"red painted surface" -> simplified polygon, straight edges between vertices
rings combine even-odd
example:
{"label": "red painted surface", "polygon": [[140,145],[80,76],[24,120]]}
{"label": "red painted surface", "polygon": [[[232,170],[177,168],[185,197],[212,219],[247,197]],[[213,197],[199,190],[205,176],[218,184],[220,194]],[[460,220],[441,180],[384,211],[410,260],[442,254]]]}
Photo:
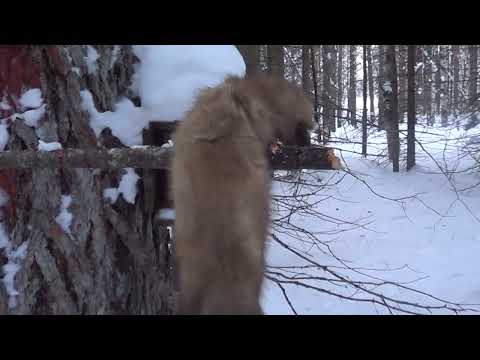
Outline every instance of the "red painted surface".
{"label": "red painted surface", "polygon": [[[18,109],[18,100],[23,90],[34,88],[40,88],[40,67],[32,58],[29,46],[21,45],[2,45],[0,48],[0,101],[5,98],[11,109],[7,110],[0,110],[0,119],[5,118],[15,113]],[[15,202],[16,194],[16,173],[15,169],[0,169],[0,186],[9,196],[10,200],[4,207],[4,212],[10,226],[14,225],[16,213],[16,206]],[[52,47],[50,51],[55,51],[57,47]]]}

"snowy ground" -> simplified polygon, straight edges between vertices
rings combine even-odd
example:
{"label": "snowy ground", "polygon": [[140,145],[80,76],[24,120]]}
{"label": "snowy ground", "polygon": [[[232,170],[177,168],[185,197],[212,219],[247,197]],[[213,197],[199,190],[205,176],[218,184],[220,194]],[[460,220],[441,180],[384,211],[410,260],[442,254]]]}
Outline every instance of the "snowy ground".
{"label": "snowy ground", "polygon": [[[480,187],[461,192],[458,199],[452,185],[429,156],[417,146],[417,167],[407,173],[403,168],[400,173],[393,173],[389,164],[379,165],[378,159],[371,156],[364,160],[360,155],[348,151],[361,152],[360,145],[344,144],[336,146],[345,150],[342,154],[349,169],[356,177],[340,172],[322,171],[315,174],[331,185],[345,176],[337,185],[328,186],[315,195],[308,197],[308,203],[320,202],[311,210],[320,212],[322,217],[302,214],[292,217],[291,222],[312,232],[318,232],[317,238],[328,245],[336,256],[347,262],[343,264],[324,251],[326,247],[301,234],[275,232],[279,239],[303,252],[307,252],[309,258],[323,265],[334,265],[332,269],[352,280],[376,281],[364,275],[401,282],[410,287],[456,303],[480,304],[480,268],[478,261],[480,254]],[[292,284],[283,284],[292,305],[299,314],[388,314],[387,308],[372,303],[350,301]],[[473,164],[467,157],[458,162],[458,149],[464,142],[462,138],[466,133],[454,129],[446,130],[439,127],[426,129],[418,125],[416,130],[429,132],[417,135],[425,148],[441,166],[459,170]],[[263,298],[263,306],[267,314],[293,314],[279,286],[267,280]],[[366,287],[393,298],[424,304],[443,304],[421,294],[388,285]],[[269,249],[268,264],[272,266],[300,266],[309,264],[273,241]],[[302,281],[342,295],[368,299],[373,296],[338,283],[332,285],[324,280]],[[480,176],[468,172],[455,175],[453,181],[458,190],[479,182]],[[376,131],[370,134],[368,152],[377,154],[385,147],[385,133]],[[360,132],[347,127],[337,130],[338,137],[361,141]],[[287,270],[331,278],[333,277],[322,270]],[[275,194],[292,194],[289,186],[276,183]],[[416,195],[416,197],[397,201],[383,198],[377,195],[397,199]],[[324,215],[352,223],[331,222]],[[421,309],[404,306],[413,312],[429,313]],[[271,270],[292,276],[285,268]],[[346,266],[360,269],[356,272],[342,268]],[[432,313],[447,313],[443,308]],[[274,216],[279,217],[284,214],[279,210]],[[362,181],[366,182],[375,193],[370,190]],[[367,225],[355,227],[354,223]]]}

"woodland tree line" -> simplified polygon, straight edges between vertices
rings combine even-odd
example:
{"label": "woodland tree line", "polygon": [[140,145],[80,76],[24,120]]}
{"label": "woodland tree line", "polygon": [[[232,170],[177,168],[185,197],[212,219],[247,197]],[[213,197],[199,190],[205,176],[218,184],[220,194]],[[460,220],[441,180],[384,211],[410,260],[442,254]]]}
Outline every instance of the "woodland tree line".
{"label": "woodland tree line", "polygon": [[[363,154],[367,153],[367,129],[374,128],[387,131],[389,159],[393,161],[394,171],[398,171],[398,159],[399,145],[398,124],[410,121],[409,134],[408,169],[414,165],[414,123],[421,121],[428,125],[434,125],[438,118],[442,126],[454,125],[458,127],[462,124],[467,129],[474,127],[478,124],[479,97],[478,90],[478,45],[237,45],[247,63],[247,73],[252,74],[258,71],[272,72],[300,84],[311,97],[314,104],[319,140],[326,142],[331,134],[345,122],[355,126],[362,126],[363,138]],[[357,96],[362,96],[363,102],[362,110],[357,109]]]}

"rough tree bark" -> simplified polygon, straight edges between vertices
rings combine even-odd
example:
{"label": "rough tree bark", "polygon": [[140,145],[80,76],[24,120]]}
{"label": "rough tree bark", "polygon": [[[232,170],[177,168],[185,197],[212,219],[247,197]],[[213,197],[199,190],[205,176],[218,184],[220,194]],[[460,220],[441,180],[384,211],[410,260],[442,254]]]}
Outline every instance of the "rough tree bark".
{"label": "rough tree bark", "polygon": [[339,45],[338,48],[338,54],[337,77],[337,84],[338,88],[337,97],[337,103],[338,107],[337,112],[337,127],[341,127],[342,126],[343,118],[342,120],[343,114],[343,45]]}
{"label": "rough tree bark", "polygon": [[409,170],[415,166],[415,125],[416,121],[415,116],[415,74],[416,52],[416,45],[408,45],[408,63],[407,67],[408,83],[408,94],[407,101],[408,123],[407,146],[407,170]]}
{"label": "rough tree bark", "polygon": [[[0,185],[9,195],[10,200],[4,208],[4,224],[14,250],[26,242],[27,249],[14,280],[15,288],[18,292],[15,307],[8,307],[6,290],[0,284],[0,314],[169,314],[174,312],[174,294],[169,232],[166,227],[155,226],[152,194],[157,190],[148,171],[136,171],[142,177],[137,186],[139,191],[134,204],[126,203],[121,196],[113,206],[103,198],[104,188],[117,186],[121,172],[116,172],[85,168],[67,169],[36,168],[17,170],[0,169],[3,181]],[[46,108],[38,129],[34,129],[18,119],[11,124],[7,151],[35,150],[40,137],[45,142],[58,141],[66,148],[92,148],[100,145],[89,124],[88,114],[82,110],[80,90],[87,89],[91,91],[98,111],[111,110],[120,96],[134,97],[129,88],[135,60],[131,46],[73,46],[0,46],[1,88],[9,100],[10,114],[2,113],[2,118],[19,111],[17,99],[25,89],[40,88]],[[71,195],[72,201],[68,209],[73,216],[69,234],[65,233],[55,220],[59,214],[62,195]],[[100,143],[104,148],[118,142],[105,130]],[[88,65],[87,53],[97,52],[96,68]],[[0,251],[0,264],[7,261],[5,251]]]}
{"label": "rough tree bark", "polygon": [[246,76],[254,75],[259,69],[259,45],[237,45],[237,49],[238,48],[245,62],[246,66]]}
{"label": "rough tree bark", "polygon": [[384,92],[385,125],[387,132],[387,138],[389,157],[393,164],[393,172],[399,172],[399,154],[400,150],[399,133],[398,124],[399,126],[398,115],[398,98],[397,75],[397,71],[395,55],[395,45],[387,45],[385,48],[385,76],[383,88]]}
{"label": "rough tree bark", "polygon": [[384,51],[385,47],[383,45],[379,45],[378,48],[378,123],[379,129],[385,129],[384,120],[384,105],[383,92],[384,92],[382,87],[384,82],[384,60],[385,56]]}
{"label": "rough tree bark", "polygon": [[268,45],[267,51],[268,63],[268,72],[281,77],[284,77],[284,52],[283,45]]}
{"label": "rough tree bark", "polygon": [[399,120],[400,124],[404,122],[405,114],[407,107],[407,70],[406,72],[407,65],[406,46],[402,45],[397,45],[397,55],[398,83],[398,102]]}
{"label": "rough tree bark", "polygon": [[367,45],[363,45],[363,83],[363,102],[362,125],[362,156],[366,157],[367,151],[367,84],[368,80],[367,65]]}
{"label": "rough tree bark", "polygon": [[425,45],[424,47],[425,51],[424,56],[424,70],[425,68],[424,75],[424,114],[427,118],[427,125],[434,125],[434,117],[432,113],[432,52],[432,45]]}
{"label": "rough tree bark", "polygon": [[469,121],[467,125],[467,129],[476,126],[479,122],[477,113],[478,107],[479,102],[477,89],[478,75],[478,45],[468,45],[469,55],[469,89],[468,93],[469,99],[469,110],[471,114]]}
{"label": "rough tree bark", "polygon": [[322,106],[323,110],[322,115],[324,130],[324,141],[328,138],[331,132],[336,132],[335,116],[336,89],[334,84],[335,74],[335,65],[334,61],[335,55],[334,45],[322,45],[322,60],[323,69],[322,76]]}
{"label": "rough tree bark", "polygon": [[356,49],[355,45],[350,45],[349,60],[349,79],[348,104],[349,122],[356,127],[357,126],[356,115]]}
{"label": "rough tree bark", "polygon": [[310,52],[310,46],[308,45],[302,45],[301,55],[302,59],[302,87],[306,95],[307,94],[311,99],[312,91],[311,93],[312,83],[311,68],[310,63],[311,65]]}
{"label": "rough tree bark", "polygon": [[367,48],[367,52],[368,74],[368,86],[370,105],[370,120],[373,125],[375,118],[374,95],[374,82],[372,56],[372,46],[368,44]]}

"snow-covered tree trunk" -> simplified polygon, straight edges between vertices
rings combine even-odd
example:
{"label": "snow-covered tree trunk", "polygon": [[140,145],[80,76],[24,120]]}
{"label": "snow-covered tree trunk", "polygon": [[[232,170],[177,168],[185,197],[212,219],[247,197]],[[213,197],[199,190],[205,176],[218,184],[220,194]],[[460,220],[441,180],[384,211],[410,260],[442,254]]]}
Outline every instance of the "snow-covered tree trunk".
{"label": "snow-covered tree trunk", "polygon": [[[156,189],[151,172],[137,170],[140,180],[136,185],[138,192],[133,198],[121,197],[112,205],[104,196],[104,189],[118,186],[124,172],[85,168],[64,169],[36,168],[24,170],[0,169],[0,187],[9,197],[3,208],[3,240],[8,242],[0,251],[3,282],[0,286],[0,314],[168,314],[174,311],[174,295],[169,233],[166,227],[155,225],[153,200]],[[6,150],[36,150],[39,140],[62,143],[63,148],[81,148],[122,146],[120,142],[105,129],[98,141],[89,124],[89,115],[82,108],[81,90],[88,89],[92,94],[96,109],[101,112],[111,110],[120,96],[135,97],[130,88],[135,57],[130,46],[4,46],[0,47],[0,75],[0,89],[4,98],[1,119],[34,108],[37,115],[34,122],[30,116],[2,123],[8,125],[9,137]],[[23,104],[18,99],[29,89],[40,89],[42,102]],[[137,177],[131,169],[128,173],[134,184]]]}

